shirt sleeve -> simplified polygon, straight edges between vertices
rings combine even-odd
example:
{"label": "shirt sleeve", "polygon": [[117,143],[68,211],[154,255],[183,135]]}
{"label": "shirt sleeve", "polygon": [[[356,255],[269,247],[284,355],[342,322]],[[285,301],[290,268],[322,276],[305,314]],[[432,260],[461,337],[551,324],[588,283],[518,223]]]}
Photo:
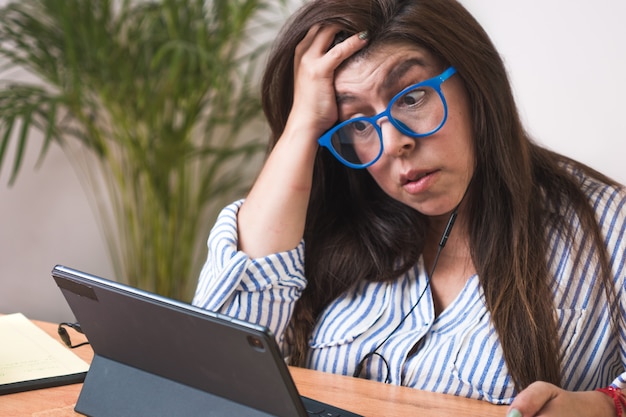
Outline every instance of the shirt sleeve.
{"label": "shirt sleeve", "polygon": [[614,379],[611,385],[622,389],[626,389],[626,190],[623,186],[615,188],[609,188],[607,203],[600,219],[600,223],[603,229],[609,251],[611,267],[614,274],[614,288],[617,305],[607,307],[610,309],[619,309],[618,327],[617,332],[619,343],[619,350],[622,366],[620,370],[621,374]]}
{"label": "shirt sleeve", "polygon": [[251,258],[238,249],[237,213],[244,200],[240,200],[225,207],[220,213],[207,241],[208,251],[207,259],[201,271],[192,304],[198,307],[222,313],[235,318],[265,326],[272,331],[281,348],[285,330],[290,320],[295,305],[306,285],[304,273],[304,244],[302,240],[295,249],[259,258]]}
{"label": "shirt sleeve", "polygon": [[[618,329],[620,354],[622,361],[622,373],[610,384],[620,389],[625,390],[626,388],[626,242],[620,247],[621,255],[621,263],[619,267],[619,273],[616,280],[617,284],[616,292],[619,311],[619,316]],[[621,235],[626,237],[626,221],[622,225]],[[624,198],[622,204],[626,204],[626,198]]]}

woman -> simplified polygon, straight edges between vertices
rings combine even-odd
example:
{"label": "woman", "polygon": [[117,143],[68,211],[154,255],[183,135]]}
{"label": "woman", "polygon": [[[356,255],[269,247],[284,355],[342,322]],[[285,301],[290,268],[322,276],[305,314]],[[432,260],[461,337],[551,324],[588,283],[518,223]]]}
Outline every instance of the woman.
{"label": "woman", "polygon": [[622,351],[626,346],[623,312],[626,247],[626,192],[615,182],[581,164],[547,150],[532,142],[521,126],[503,63],[487,35],[473,17],[455,0],[402,1],[396,0],[310,1],[292,17],[277,40],[263,82],[264,108],[272,131],[271,152],[248,197],[225,208],[209,237],[209,253],[193,303],[267,326],[274,332],[291,364],[510,405],[510,416],[557,415],[615,415],[626,376]]}

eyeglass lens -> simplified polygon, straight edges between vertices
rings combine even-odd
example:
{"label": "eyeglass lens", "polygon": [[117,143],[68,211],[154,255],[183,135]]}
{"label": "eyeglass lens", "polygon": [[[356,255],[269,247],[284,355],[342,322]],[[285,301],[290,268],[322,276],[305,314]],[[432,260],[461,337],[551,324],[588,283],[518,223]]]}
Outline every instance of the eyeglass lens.
{"label": "eyeglass lens", "polygon": [[[413,136],[425,136],[432,133],[438,129],[444,121],[445,113],[445,107],[441,96],[438,91],[431,87],[418,85],[415,89],[410,90],[399,96],[395,97],[388,107],[391,121],[402,133]],[[375,160],[381,151],[382,145],[381,133],[372,119],[362,118],[356,118],[342,126],[333,134],[330,142],[337,154],[350,163],[360,165],[369,163]]]}

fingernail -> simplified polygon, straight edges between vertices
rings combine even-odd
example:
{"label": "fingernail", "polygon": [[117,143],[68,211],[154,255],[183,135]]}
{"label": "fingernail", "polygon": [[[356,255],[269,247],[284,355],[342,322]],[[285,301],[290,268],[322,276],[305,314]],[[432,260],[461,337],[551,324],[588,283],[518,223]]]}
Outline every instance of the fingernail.
{"label": "fingernail", "polygon": [[508,413],[506,417],[523,417],[521,412],[519,410],[515,409],[511,409]]}
{"label": "fingernail", "polygon": [[364,40],[368,39],[369,35],[368,31],[363,31],[358,34],[359,39]]}

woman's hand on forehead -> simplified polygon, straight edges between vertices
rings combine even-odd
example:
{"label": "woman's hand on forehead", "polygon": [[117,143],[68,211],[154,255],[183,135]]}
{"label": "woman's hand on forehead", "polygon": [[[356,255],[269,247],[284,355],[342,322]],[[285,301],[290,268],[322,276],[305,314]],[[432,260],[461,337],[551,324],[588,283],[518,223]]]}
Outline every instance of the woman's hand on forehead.
{"label": "woman's hand on forehead", "polygon": [[335,71],[344,61],[366,45],[367,40],[357,34],[350,36],[343,41],[331,47],[340,30],[338,26],[324,26],[316,25],[311,27],[303,39],[296,47],[294,59],[294,99],[290,119],[296,119],[302,121],[307,127],[315,130],[318,136],[333,125],[338,118],[334,85]]}

